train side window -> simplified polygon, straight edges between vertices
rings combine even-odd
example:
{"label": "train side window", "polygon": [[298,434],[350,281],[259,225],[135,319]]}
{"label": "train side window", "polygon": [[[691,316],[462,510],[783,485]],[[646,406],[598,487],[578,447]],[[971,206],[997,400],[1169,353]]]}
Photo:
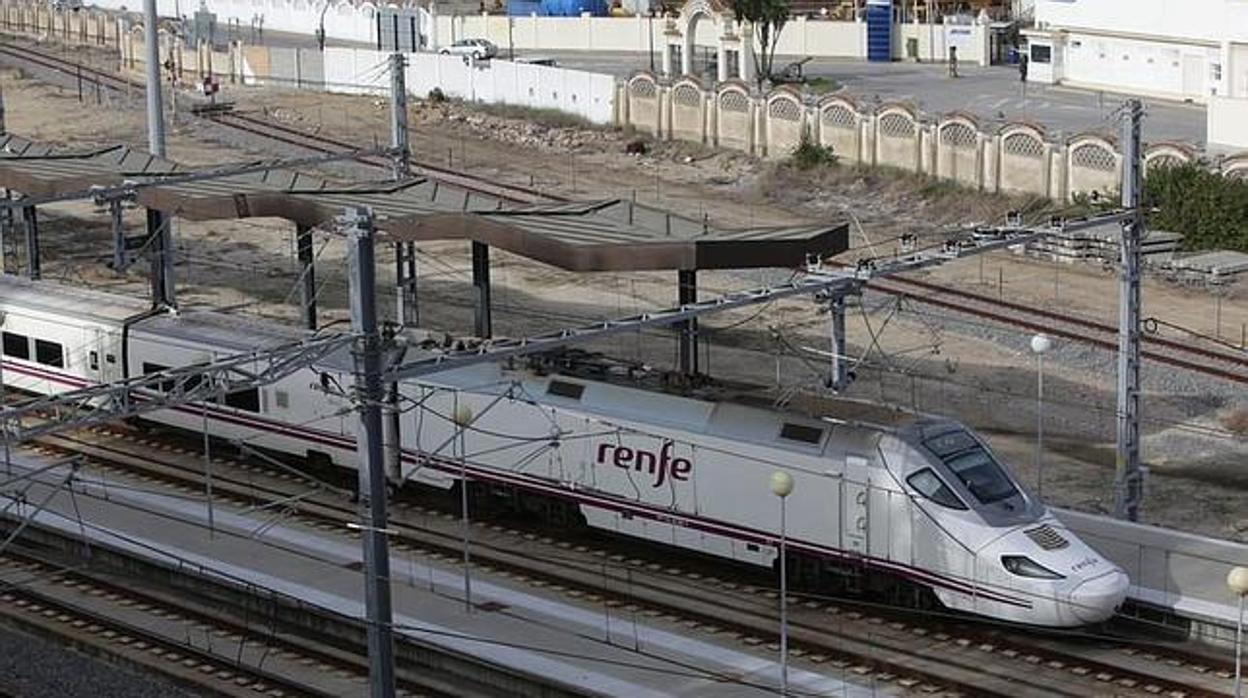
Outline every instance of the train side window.
{"label": "train side window", "polygon": [[824,432],[821,428],[786,422],[783,425],[780,432],[780,438],[814,445],[818,445],[821,442]]}
{"label": "train side window", "polygon": [[36,361],[41,364],[62,368],[64,367],[64,359],[63,348],[60,343],[38,339],[35,340],[36,356]]}
{"label": "train side window", "polygon": [[580,384],[565,381],[555,380],[551,380],[547,389],[547,394],[576,400],[580,400],[583,394],[585,386]]}
{"label": "train side window", "polygon": [[257,413],[261,411],[259,390],[254,388],[234,392],[227,394],[224,401],[227,406],[248,411]]}
{"label": "train side window", "polygon": [[[142,362],[142,371],[144,375],[148,375],[170,370],[170,367],[158,364]],[[172,379],[161,381],[155,388],[157,391],[167,393],[173,391],[177,384],[177,380]],[[184,391],[194,390],[200,385],[202,378],[199,376],[192,376],[183,381]]]}
{"label": "train side window", "polygon": [[939,505],[953,509],[964,510],[968,508],[948,486],[928,467],[910,476],[907,480],[911,487],[928,499]]}
{"label": "train side window", "polygon": [[3,337],[2,342],[4,355],[19,359],[29,360],[30,356],[29,339],[24,335],[8,332],[3,332]]}
{"label": "train side window", "polygon": [[[168,370],[170,367],[147,362],[142,362],[142,371],[144,375],[148,375]],[[174,380],[167,380],[159,383],[156,387],[158,391],[167,393],[174,389]]]}

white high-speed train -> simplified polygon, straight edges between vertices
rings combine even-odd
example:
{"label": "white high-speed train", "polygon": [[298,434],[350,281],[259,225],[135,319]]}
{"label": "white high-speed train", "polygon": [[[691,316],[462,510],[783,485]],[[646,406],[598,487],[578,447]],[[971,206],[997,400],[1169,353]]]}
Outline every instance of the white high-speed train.
{"label": "white high-speed train", "polygon": [[[465,471],[480,505],[510,506],[623,534],[760,566],[775,566],[780,522],[779,503],[767,488],[774,471],[789,472],[796,484],[786,503],[790,569],[802,581],[831,588],[850,584],[890,590],[929,589],[944,606],[990,617],[1043,626],[1076,626],[1106,620],[1124,599],[1128,583],[1125,573],[1073,535],[1015,480],[976,433],[951,420],[847,401],[824,401],[782,411],[744,397],[695,398],[644,388],[622,380],[592,379],[525,366],[483,364],[428,376],[400,386],[399,450],[390,478],[452,489]],[[142,301],[76,288],[0,277],[4,379],[7,386],[47,394],[285,343],[304,336],[299,329],[212,312],[152,313]],[[206,411],[212,434],[325,463],[355,468],[355,419],[345,396],[352,380],[346,352],[259,389],[242,391],[205,405],[187,405],[150,414],[145,419],[192,430],[201,430]],[[453,417],[467,408],[473,421],[460,432]],[[409,347],[408,359],[425,350]]]}

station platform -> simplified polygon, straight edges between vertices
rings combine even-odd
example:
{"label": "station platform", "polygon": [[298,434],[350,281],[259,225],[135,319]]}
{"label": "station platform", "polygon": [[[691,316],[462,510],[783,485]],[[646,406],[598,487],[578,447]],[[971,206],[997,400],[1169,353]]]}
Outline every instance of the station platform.
{"label": "station platform", "polygon": [[[472,657],[591,695],[640,697],[655,696],[774,696],[780,678],[777,658],[765,649],[759,653],[682,634],[678,625],[613,611],[601,605],[571,603],[565,598],[508,584],[505,580],[473,570],[472,586],[473,611],[465,610],[462,567],[392,554],[391,567],[395,633],[442,650]],[[332,532],[274,518],[272,511],[245,513],[218,501],[214,507],[212,532],[208,526],[208,509],[201,497],[168,493],[156,484],[137,486],[131,481],[117,482],[83,471],[74,477],[73,496],[63,485],[70,466],[14,454],[13,475],[0,493],[2,516],[89,540],[96,544],[166,564],[190,566],[230,580],[278,592],[356,619],[364,616],[361,544],[346,531]],[[793,663],[789,668],[790,690],[811,695],[868,696],[872,689]],[[13,494],[15,489],[26,489],[20,498]]]}
{"label": "station platform", "polygon": [[1248,545],[1080,512],[1054,509],[1055,515],[1090,546],[1125,570],[1130,578],[1129,599],[1189,624],[1189,637],[1226,645],[1234,643],[1238,611],[1237,600],[1226,584],[1227,574],[1234,566],[1248,566]]}

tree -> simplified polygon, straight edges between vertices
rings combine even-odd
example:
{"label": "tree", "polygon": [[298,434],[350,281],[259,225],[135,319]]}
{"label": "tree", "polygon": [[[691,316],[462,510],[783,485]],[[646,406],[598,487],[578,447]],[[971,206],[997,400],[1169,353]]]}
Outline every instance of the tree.
{"label": "tree", "polygon": [[787,0],[732,0],[732,7],[737,21],[750,23],[754,40],[750,42],[750,51],[756,70],[756,77],[760,90],[771,75],[778,38],[789,17],[789,6]]}

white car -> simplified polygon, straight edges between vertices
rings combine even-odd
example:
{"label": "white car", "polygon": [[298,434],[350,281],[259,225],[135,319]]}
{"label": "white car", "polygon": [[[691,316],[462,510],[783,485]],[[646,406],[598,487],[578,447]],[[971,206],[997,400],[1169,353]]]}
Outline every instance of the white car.
{"label": "white car", "polygon": [[498,47],[490,41],[483,39],[461,39],[446,47],[441,48],[439,52],[444,55],[451,55],[470,56],[477,60],[493,58],[498,55]]}

